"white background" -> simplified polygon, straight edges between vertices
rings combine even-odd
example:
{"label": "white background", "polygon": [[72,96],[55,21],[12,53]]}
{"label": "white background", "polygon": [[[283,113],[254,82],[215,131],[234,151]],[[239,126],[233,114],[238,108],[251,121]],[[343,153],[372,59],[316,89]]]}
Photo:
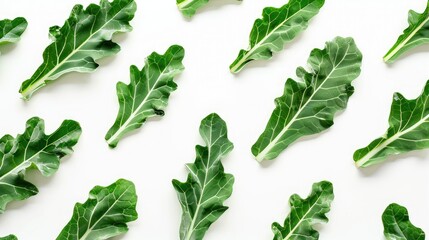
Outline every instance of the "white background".
{"label": "white background", "polygon": [[[195,161],[194,145],[202,143],[198,131],[200,120],[210,113],[217,112],[228,124],[230,138],[236,149],[224,160],[225,170],[236,177],[233,196],[225,203],[231,208],[208,230],[205,240],[233,240],[240,239],[255,240],[272,239],[270,224],[275,221],[282,222],[289,211],[288,198],[295,192],[306,198],[314,182],[325,180],[333,182],[336,197],[329,215],[330,223],[318,227],[321,240],[340,240],[383,239],[381,215],[389,203],[396,202],[408,208],[414,224],[429,232],[429,151],[419,151],[397,157],[382,165],[364,170],[356,169],[352,159],[353,152],[385,132],[393,92],[399,91],[409,98],[417,98],[429,76],[429,47],[421,47],[387,67],[381,59],[407,25],[407,10],[412,9],[424,11],[426,0],[328,0],[318,16],[314,18],[308,29],[271,60],[249,64],[242,73],[235,76],[230,73],[228,67],[240,49],[247,47],[249,33],[255,19],[259,18],[264,7],[284,5],[286,0],[246,0],[239,5],[233,0],[214,0],[190,21],[183,19],[173,0],[137,0],[138,10],[132,23],[135,31],[115,37],[123,49],[118,55],[100,61],[100,67],[92,74],[69,74],[38,92],[28,103],[21,100],[18,91],[21,82],[30,77],[41,63],[43,50],[49,43],[48,28],[53,25],[62,25],[75,3],[90,4],[92,0],[47,0],[39,1],[17,0],[0,0],[0,18],[27,17],[29,27],[18,44],[3,49],[0,58],[0,135],[21,133],[28,118],[38,116],[45,119],[48,132],[54,131],[64,119],[73,119],[81,122],[83,133],[73,155],[63,159],[60,169],[52,178],[45,178],[35,171],[30,172],[27,178],[39,187],[40,193],[26,201],[11,203],[0,219],[0,235],[14,233],[22,240],[43,240],[54,239],[71,217],[74,203],[86,201],[90,189],[96,185],[108,185],[120,178],[126,178],[136,183],[139,199],[138,205],[139,219],[129,225],[130,231],[119,239],[178,239],[181,210],[171,183],[172,178],[186,180],[185,163]],[[295,78],[295,68],[304,65],[312,48],[324,48],[324,43],[338,35],[354,37],[364,56],[362,74],[354,83],[357,92],[350,98],[348,109],[336,117],[334,126],[328,131],[299,141],[292,145],[274,161],[260,165],[253,158],[249,149],[263,130],[274,107],[273,99],[282,94],[284,82],[289,77]],[[122,140],[115,150],[108,149],[103,137],[116,117],[118,107],[115,86],[117,81],[129,82],[129,66],[134,64],[142,68],[145,57],[153,51],[163,53],[171,44],[181,44],[186,49],[185,70],[177,79],[179,89],[172,94],[164,119],[148,121],[142,129]]]}

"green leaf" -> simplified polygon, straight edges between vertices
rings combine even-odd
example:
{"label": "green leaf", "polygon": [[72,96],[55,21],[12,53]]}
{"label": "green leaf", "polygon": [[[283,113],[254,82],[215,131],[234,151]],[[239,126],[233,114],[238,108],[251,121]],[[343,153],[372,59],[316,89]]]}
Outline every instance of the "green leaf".
{"label": "green leaf", "polygon": [[262,60],[270,59],[274,53],[279,52],[283,49],[285,44],[291,41],[301,32],[307,28],[310,20],[312,18],[317,14],[324,4],[325,0],[290,0],[287,4],[279,8],[268,7],[263,10],[262,19],[257,19],[254,24],[250,34],[250,45],[248,50],[241,50],[238,55],[235,61],[231,64],[230,69],[232,73],[236,73],[242,70],[246,64],[254,60]]}
{"label": "green leaf", "polygon": [[5,237],[0,237],[0,240],[17,240],[19,239],[15,236],[13,235],[9,235]]}
{"label": "green leaf", "polygon": [[315,240],[319,239],[319,233],[313,229],[313,225],[328,222],[328,219],[326,215],[330,210],[331,204],[334,198],[333,188],[332,183],[325,181],[313,184],[311,195],[304,199],[297,195],[292,195],[289,201],[291,208],[291,212],[285,220],[283,227],[278,223],[273,223],[272,228],[274,235],[274,240]]}
{"label": "green leaf", "polygon": [[135,187],[133,183],[127,180],[120,179],[108,187],[97,186],[92,189],[89,194],[89,198],[84,204],[78,203],[75,205],[72,218],[57,238],[57,240],[102,240],[111,238],[122,234],[128,231],[127,223],[136,220],[138,216],[136,211],[137,197]]}
{"label": "green leaf", "polygon": [[201,240],[212,223],[213,223],[229,208],[223,205],[224,201],[231,196],[233,189],[234,177],[230,174],[225,173],[221,160],[233,150],[233,144],[228,140],[226,123],[216,114],[211,114],[201,121],[200,133],[206,145],[205,147],[200,145],[196,146],[196,158],[195,163],[186,164],[189,174],[186,182],[181,182],[177,180],[173,180],[173,185],[177,193],[183,211],[180,232],[180,240]]}
{"label": "green leaf", "polygon": [[0,213],[4,212],[7,204],[12,201],[26,199],[38,193],[37,187],[25,180],[25,174],[27,169],[35,168],[39,170],[43,176],[50,176],[56,172],[59,167],[61,158],[72,153],[73,151],[72,147],[76,145],[81,133],[81,129],[78,122],[70,120],[65,120],[57,130],[48,136],[44,132],[44,121],[39,118],[35,117],[28,120],[26,124],[26,129],[24,133],[19,135],[15,138],[9,135],[3,136],[0,140]]}
{"label": "green leaf", "polygon": [[[195,15],[198,9],[208,4],[209,0],[176,0],[176,3],[179,9],[185,17],[191,18],[194,14]],[[243,0],[239,0],[237,1],[241,1]]]}
{"label": "green leaf", "polygon": [[115,122],[106,135],[105,138],[110,147],[116,147],[121,138],[131,131],[140,128],[147,119],[157,116],[164,116],[164,111],[167,106],[170,94],[178,88],[174,81],[174,77],[182,72],[184,68],[182,61],[184,57],[184,49],[180,46],[174,45],[169,48],[164,55],[160,55],[154,52],[145,60],[145,65],[141,71],[135,66],[131,66],[130,70],[131,80],[129,86],[122,82],[118,82],[117,87],[117,92],[120,108]]}
{"label": "green leaf", "polygon": [[286,81],[283,95],[275,100],[276,107],[271,116],[265,130],[259,138],[252,148],[252,152],[258,161],[270,160],[275,158],[292,143],[303,136],[315,134],[323,131],[333,125],[333,119],[337,111],[345,109],[349,98],[353,94],[354,89],[350,83],[359,76],[361,69],[362,56],[353,39],[337,37],[332,41],[326,43],[325,50],[315,49],[311,52],[308,62],[309,72],[300,66],[297,70],[297,75],[300,80],[296,81],[290,78]]}
{"label": "green leaf", "polygon": [[401,93],[395,93],[394,95],[389,118],[389,127],[386,133],[381,137],[371,142],[367,147],[360,149],[355,152],[353,157],[357,167],[366,167],[383,162],[387,159],[388,156],[395,155],[421,149],[429,148],[429,81],[428,81],[421,95],[417,98],[412,100],[407,100]]}
{"label": "green leaf", "polygon": [[15,43],[19,41],[21,36],[26,29],[28,24],[25,18],[19,17],[13,20],[5,19],[0,21],[0,45],[4,45],[10,43]]}
{"label": "green leaf", "polygon": [[410,222],[408,212],[406,208],[401,206],[397,204],[392,204],[388,206],[383,214],[382,218],[384,226],[384,233],[387,240],[425,240],[425,234],[421,229],[416,227]]}
{"label": "green leaf", "polygon": [[73,9],[70,16],[66,21],[63,27],[55,26],[50,28],[50,36],[53,41],[44,51],[43,56],[44,61],[31,78],[23,82],[19,91],[22,95],[24,99],[28,100],[32,94],[49,83],[57,79],[64,74],[71,72],[92,72],[98,67],[97,60],[105,57],[113,55],[120,51],[120,46],[111,40],[114,34],[120,32],[128,32],[133,29],[128,23],[133,19],[136,8],[136,4],[134,0],[114,0],[110,2],[107,0],[101,0],[100,5],[91,4],[85,9],[80,5],[76,5]]}
{"label": "green leaf", "polygon": [[409,11],[408,18],[409,27],[404,30],[403,34],[399,37],[397,41],[384,57],[384,62],[391,63],[398,59],[403,54],[411,49],[421,45],[429,43],[429,0],[428,4],[424,12],[420,14],[412,10]]}

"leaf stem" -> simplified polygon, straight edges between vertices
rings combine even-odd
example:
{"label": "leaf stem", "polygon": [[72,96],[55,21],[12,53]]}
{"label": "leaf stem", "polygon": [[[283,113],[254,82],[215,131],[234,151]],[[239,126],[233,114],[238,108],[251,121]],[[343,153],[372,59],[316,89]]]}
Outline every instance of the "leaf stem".
{"label": "leaf stem", "polygon": [[23,98],[26,102],[27,101],[31,98],[32,94],[38,90],[46,85],[44,78],[40,79],[30,85],[22,91],[21,90],[22,100]]}
{"label": "leaf stem", "polygon": [[410,33],[408,37],[401,42],[395,47],[394,47],[384,56],[383,60],[388,63],[392,62],[392,59],[415,35],[429,20],[429,17],[428,17],[419,25]]}
{"label": "leaf stem", "polygon": [[231,65],[230,68],[230,72],[233,73],[238,73],[241,69],[246,60],[249,55],[250,51],[248,52],[236,63]]}
{"label": "leaf stem", "polygon": [[378,161],[372,162],[369,161],[378,153],[384,149],[393,142],[397,140],[402,136],[412,131],[419,126],[429,119],[429,114],[423,118],[419,121],[404,131],[400,131],[396,133],[396,134],[389,138],[384,142],[381,145],[377,146],[369,152],[362,158],[356,161],[355,164],[358,168],[365,167],[372,165]]}

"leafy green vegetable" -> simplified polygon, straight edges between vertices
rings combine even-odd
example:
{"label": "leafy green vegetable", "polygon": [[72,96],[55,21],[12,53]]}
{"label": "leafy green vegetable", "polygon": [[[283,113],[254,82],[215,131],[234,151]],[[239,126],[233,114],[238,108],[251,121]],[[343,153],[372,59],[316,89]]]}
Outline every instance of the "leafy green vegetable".
{"label": "leafy green vegetable", "polygon": [[26,29],[28,24],[25,18],[19,17],[13,20],[5,19],[0,21],[0,45],[2,45],[10,43],[15,43],[19,41],[21,36]]}
{"label": "leafy green vegetable", "polygon": [[7,204],[12,201],[26,199],[38,193],[37,187],[24,179],[26,170],[32,168],[37,168],[43,176],[50,176],[56,172],[59,167],[61,158],[73,152],[72,148],[77,142],[81,133],[81,128],[77,122],[69,120],[65,120],[57,130],[49,136],[44,133],[44,122],[41,118],[34,117],[27,121],[25,133],[19,135],[15,138],[9,135],[3,136],[0,140],[0,213],[4,212]]}
{"label": "leafy green vegetable", "polygon": [[177,85],[173,80],[175,76],[182,72],[184,68],[182,61],[184,57],[184,49],[180,46],[174,45],[169,48],[164,55],[160,55],[154,52],[145,60],[145,65],[141,71],[135,66],[130,67],[131,83],[128,85],[119,81],[117,85],[117,92],[120,108],[115,122],[106,135],[106,139],[110,147],[116,147],[121,138],[131,131],[140,128],[147,119],[157,116],[163,116],[170,94],[177,89]]}
{"label": "leafy green vegetable", "polygon": [[382,218],[384,226],[384,233],[387,240],[425,240],[425,233],[421,229],[416,227],[410,222],[408,212],[406,208],[401,206],[397,204],[390,204],[387,208],[383,214]]}
{"label": "leafy green vegetable", "polygon": [[84,11],[83,5],[76,5],[73,9],[70,16],[66,21],[63,27],[55,26],[50,28],[50,36],[53,41],[44,51],[43,56],[44,61],[31,78],[23,82],[19,91],[22,95],[24,99],[28,100],[32,94],[50,82],[54,81],[62,75],[73,71],[80,72],[93,72],[98,66],[95,60],[116,54],[120,50],[120,46],[111,40],[114,34],[120,32],[128,32],[133,29],[128,23],[133,19],[136,8],[136,4],[134,0],[114,0],[110,2],[107,0],[100,0],[100,6],[91,3]]}
{"label": "leafy green vegetable", "polygon": [[429,144],[429,81],[428,81],[421,95],[417,98],[412,100],[407,100],[401,93],[395,93],[394,95],[389,118],[389,127],[386,133],[381,137],[371,142],[367,147],[360,149],[355,152],[353,157],[355,162],[358,167],[366,167],[380,163],[386,160],[388,156],[428,148]]}
{"label": "leafy green vegetable", "polygon": [[137,197],[134,184],[128,180],[120,179],[108,187],[96,186],[90,191],[89,198],[84,204],[77,203],[74,208],[72,219],[68,223],[57,238],[57,240],[102,240],[112,238],[128,231],[128,227],[126,223],[136,220],[138,216],[136,209]]}
{"label": "leafy green vegetable", "polygon": [[385,62],[391,63],[398,59],[403,54],[411,49],[421,45],[429,43],[429,0],[427,6],[424,12],[420,14],[412,10],[409,11],[408,18],[409,27],[404,30],[403,34],[399,37],[397,41],[384,57]]}
{"label": "leafy green vegetable", "polygon": [[212,223],[213,223],[229,208],[222,203],[231,196],[233,188],[234,178],[231,174],[224,173],[224,169],[221,161],[226,155],[232,151],[234,145],[228,140],[226,123],[216,114],[211,114],[201,121],[200,133],[207,147],[197,145],[196,150],[197,156],[194,163],[185,165],[190,172],[186,182],[181,182],[177,180],[173,180],[173,185],[177,192],[180,203],[183,211],[180,232],[180,240],[201,240]]}
{"label": "leafy green vegetable", "polygon": [[311,52],[308,62],[309,72],[300,66],[297,70],[297,75],[302,81],[296,81],[292,79],[287,79],[284,90],[284,95],[275,100],[276,106],[264,131],[252,148],[252,152],[258,161],[270,160],[275,158],[292,143],[301,137],[318,133],[332,126],[335,113],[346,108],[349,97],[353,94],[354,89],[350,83],[359,76],[362,58],[361,54],[354,42],[353,38],[345,38],[337,37],[332,41],[326,43],[325,50],[315,49]]}
{"label": "leafy green vegetable", "polygon": [[310,193],[306,200],[297,195],[292,195],[289,201],[291,208],[291,212],[285,220],[283,226],[277,223],[273,223],[272,228],[274,235],[274,240],[299,240],[303,239],[310,240],[315,240],[319,239],[319,233],[313,229],[313,225],[320,223],[325,223],[329,221],[325,214],[329,212],[331,204],[334,198],[333,188],[332,183],[325,181],[313,184],[311,195]]}
{"label": "leafy green vegetable", "polygon": [[[182,13],[184,15],[189,18],[193,16],[197,11],[200,8],[206,5],[209,1],[210,0],[176,0],[176,3],[179,9]],[[239,0],[237,1],[241,1],[243,0]]]}
{"label": "leafy green vegetable", "polygon": [[0,240],[17,240],[19,239],[15,236],[13,235],[9,235],[5,237],[0,237]]}
{"label": "leafy green vegetable", "polygon": [[253,60],[270,59],[274,53],[281,51],[284,47],[285,44],[291,41],[301,32],[307,28],[310,20],[312,18],[317,14],[324,4],[325,0],[290,0],[287,4],[279,8],[268,7],[264,9],[262,14],[263,18],[256,20],[250,34],[250,46],[248,50],[241,50],[238,55],[235,61],[231,64],[230,69],[232,73],[236,73],[242,70],[245,65]]}

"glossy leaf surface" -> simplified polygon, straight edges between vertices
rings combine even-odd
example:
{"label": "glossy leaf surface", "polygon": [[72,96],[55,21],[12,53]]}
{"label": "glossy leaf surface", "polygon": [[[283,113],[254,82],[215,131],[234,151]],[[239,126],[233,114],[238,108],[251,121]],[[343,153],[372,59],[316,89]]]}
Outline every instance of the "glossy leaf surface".
{"label": "glossy leaf surface", "polygon": [[131,66],[130,70],[131,80],[129,86],[122,82],[118,82],[117,87],[117,92],[120,108],[115,122],[106,135],[105,138],[110,147],[116,147],[119,141],[128,133],[141,127],[146,120],[158,116],[163,116],[165,108],[167,107],[170,94],[177,89],[177,85],[174,81],[174,77],[181,73],[184,69],[182,62],[184,55],[184,49],[180,46],[174,45],[169,48],[164,55],[160,55],[154,52],[145,60],[145,65],[141,71],[135,66]]}
{"label": "glossy leaf surface", "polygon": [[0,21],[0,45],[4,45],[10,43],[15,43],[19,41],[21,36],[26,29],[28,24],[25,18],[19,17],[12,20],[6,19]]}
{"label": "glossy leaf surface", "polygon": [[44,131],[44,122],[41,118],[34,117],[27,121],[25,133],[19,135],[15,138],[9,135],[3,136],[0,140],[0,213],[4,212],[7,204],[12,201],[23,200],[37,194],[38,190],[36,186],[25,180],[26,169],[35,168],[44,176],[50,176],[58,170],[61,158],[72,153],[81,133],[81,128],[77,122],[70,120],[65,120],[57,130],[50,135],[46,135]]}
{"label": "glossy leaf surface", "polygon": [[99,5],[91,4],[85,9],[80,5],[76,5],[71,12],[70,16],[62,27],[54,26],[50,28],[50,37],[53,42],[43,51],[43,62],[30,79],[23,82],[19,91],[24,99],[29,99],[36,91],[65,74],[71,72],[93,72],[98,66],[96,60],[113,55],[120,51],[120,46],[111,40],[114,34],[120,32],[130,32],[132,28],[129,23],[133,19],[136,8],[136,4],[134,0],[114,0],[110,2],[107,0],[101,0]]}
{"label": "glossy leaf surface", "polygon": [[277,223],[273,223],[272,228],[274,235],[274,240],[315,240],[319,239],[319,232],[312,227],[316,224],[329,222],[326,215],[330,210],[331,204],[334,198],[333,187],[331,183],[326,181],[322,182],[316,183],[312,186],[312,191],[308,197],[304,199],[297,195],[292,195],[289,201],[291,209],[291,212],[285,220],[283,226]]}
{"label": "glossy leaf surface", "polygon": [[283,49],[285,44],[291,41],[307,28],[310,20],[312,18],[317,14],[324,4],[324,0],[290,0],[289,2],[280,8],[268,7],[263,10],[262,19],[257,19],[254,24],[250,34],[249,42],[250,46],[247,50],[241,50],[238,55],[235,61],[231,64],[230,68],[231,72],[236,73],[242,70],[247,63],[256,60],[263,60],[270,59],[274,53],[279,52]]}
{"label": "glossy leaf surface", "polygon": [[386,209],[382,217],[384,228],[384,233],[387,240],[425,240],[425,234],[422,229],[415,227],[410,221],[408,213],[408,210],[404,207],[397,204],[390,204]]}
{"label": "glossy leaf surface", "polygon": [[384,57],[384,61],[389,63],[393,62],[403,55],[403,54],[416,47],[422,45],[429,43],[429,1],[427,1],[427,6],[424,12],[420,14],[412,10],[409,11],[408,18],[409,27],[404,30],[403,34],[399,37],[397,41],[388,52]]}
{"label": "glossy leaf surface", "polygon": [[138,216],[136,211],[137,197],[134,184],[128,180],[121,179],[106,187],[98,186],[94,187],[90,192],[88,200],[84,204],[78,203],[75,205],[72,218],[57,238],[57,240],[100,240],[109,239],[122,234],[128,231],[127,223],[136,220]]}
{"label": "glossy leaf surface", "polygon": [[288,79],[285,84],[283,95],[275,100],[276,107],[273,112],[264,131],[252,148],[252,152],[258,161],[269,160],[276,158],[279,154],[291,144],[301,137],[322,132],[332,126],[335,113],[346,108],[349,97],[353,94],[354,89],[351,83],[359,76],[361,69],[362,56],[353,39],[337,37],[332,41],[326,43],[325,49],[313,49],[308,60],[309,71],[300,66],[297,70],[297,75],[299,80]]}
{"label": "glossy leaf surface", "polygon": [[225,173],[221,160],[232,151],[233,145],[229,140],[227,136],[227,127],[225,122],[216,114],[211,114],[201,121],[200,133],[207,146],[197,146],[196,151],[197,155],[194,163],[186,164],[189,174],[186,182],[181,182],[177,180],[173,180],[173,185],[177,193],[183,211],[180,232],[180,240],[201,240],[210,226],[229,208],[222,204],[231,196],[233,189],[234,177],[230,174]]}
{"label": "glossy leaf surface", "polygon": [[386,161],[389,156],[396,155],[407,152],[429,148],[429,81],[428,81],[422,93],[418,98],[410,100],[406,99],[401,93],[395,93],[394,95],[389,118],[389,127],[386,133],[381,137],[371,142],[367,147],[360,149],[355,152],[353,157],[355,162],[358,167],[366,167]]}

